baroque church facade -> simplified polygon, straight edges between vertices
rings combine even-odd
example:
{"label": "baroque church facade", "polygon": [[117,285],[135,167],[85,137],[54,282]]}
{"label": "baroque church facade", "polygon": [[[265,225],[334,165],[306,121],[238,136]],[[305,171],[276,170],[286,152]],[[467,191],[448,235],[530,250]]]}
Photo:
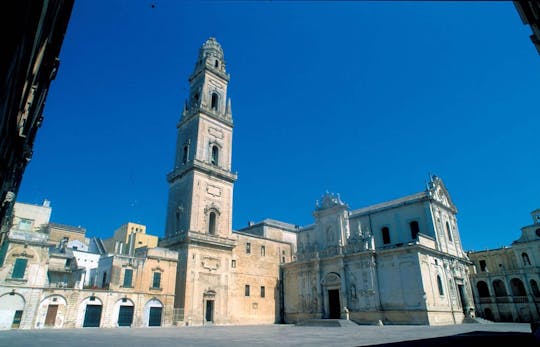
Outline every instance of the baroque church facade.
{"label": "baroque church facade", "polygon": [[359,323],[410,324],[460,324],[467,315],[474,315],[474,305],[468,277],[469,260],[462,248],[456,218],[457,211],[441,179],[434,175],[425,191],[391,201],[351,211],[338,195],[325,194],[314,210],[315,224],[303,227],[273,220],[265,220],[236,231],[232,229],[232,207],[233,187],[238,176],[231,170],[233,123],[230,99],[226,97],[230,77],[227,72],[222,47],[213,37],[201,46],[194,71],[189,78],[190,92],[179,122],[174,168],[167,176],[169,187],[165,236],[158,245],[178,251],[175,299],[178,325],[293,323],[308,319],[335,318],[349,318]]}

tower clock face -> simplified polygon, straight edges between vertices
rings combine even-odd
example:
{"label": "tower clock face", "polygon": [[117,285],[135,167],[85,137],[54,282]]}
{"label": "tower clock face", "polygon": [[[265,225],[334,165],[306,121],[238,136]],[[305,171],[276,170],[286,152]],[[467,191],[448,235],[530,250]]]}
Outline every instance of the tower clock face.
{"label": "tower clock face", "polygon": [[540,228],[536,229],[536,234],[539,238],[540,236]]}

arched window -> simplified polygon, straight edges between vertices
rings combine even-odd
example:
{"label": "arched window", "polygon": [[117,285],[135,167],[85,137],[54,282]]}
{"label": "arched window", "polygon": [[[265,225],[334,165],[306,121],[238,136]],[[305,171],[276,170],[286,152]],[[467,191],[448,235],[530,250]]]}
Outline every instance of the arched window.
{"label": "arched window", "polygon": [[490,297],[489,289],[487,283],[483,281],[479,281],[477,284],[477,288],[479,296],[482,297]]}
{"label": "arched window", "polygon": [[212,146],[211,160],[211,164],[216,166],[218,165],[219,157],[219,150],[218,146],[214,145],[215,146]]}
{"label": "arched window", "polygon": [[531,287],[533,295],[536,297],[540,297],[540,291],[537,282],[533,279],[531,279],[530,282]]}
{"label": "arched window", "polygon": [[390,236],[390,232],[388,227],[384,227],[381,229],[383,241],[383,244],[389,244],[391,241]]}
{"label": "arched window", "polygon": [[417,221],[412,221],[411,223],[410,221],[410,226],[411,238],[413,239],[417,239],[417,236],[419,232],[419,225]]}
{"label": "arched window", "polygon": [[187,145],[185,145],[183,149],[183,156],[182,163],[185,164],[187,163],[188,159],[188,154],[189,146]]}
{"label": "arched window", "polygon": [[524,252],[520,255],[522,256],[523,264],[526,265],[531,265],[531,263],[529,257],[527,253]]}
{"label": "arched window", "polygon": [[495,292],[495,296],[498,297],[500,297],[507,296],[507,292],[504,283],[500,280],[498,279],[493,281],[493,287]]}
{"label": "arched window", "polygon": [[525,296],[527,295],[525,290],[523,282],[520,279],[516,278],[512,278],[510,282],[512,293],[513,296]]}
{"label": "arched window", "polygon": [[450,241],[453,241],[451,228],[449,223],[447,220],[446,225],[446,227],[448,238]]}
{"label": "arched window", "polygon": [[216,59],[215,62],[214,66],[217,68],[219,68],[219,60]]}
{"label": "arched window", "polygon": [[440,275],[437,275],[437,283],[438,287],[439,295],[444,295],[444,290],[442,282]]}
{"label": "arched window", "polygon": [[218,105],[219,97],[217,93],[212,93],[211,102],[211,108],[212,110],[216,110],[218,109]]}
{"label": "arched window", "polygon": [[208,232],[209,234],[214,235],[216,231],[216,213],[214,212],[210,212],[209,215]]}

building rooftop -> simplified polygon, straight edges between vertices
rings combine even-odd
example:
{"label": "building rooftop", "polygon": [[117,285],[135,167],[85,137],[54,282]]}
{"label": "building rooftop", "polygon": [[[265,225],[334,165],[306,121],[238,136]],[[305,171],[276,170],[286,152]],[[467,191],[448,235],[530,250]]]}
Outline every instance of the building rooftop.
{"label": "building rooftop", "polygon": [[400,206],[405,205],[419,201],[424,198],[428,196],[426,192],[420,192],[415,194],[410,195],[396,199],[380,203],[354,210],[350,212],[350,216],[352,217],[365,214],[376,212],[383,210]]}
{"label": "building rooftop", "polygon": [[86,229],[80,226],[72,226],[63,224],[55,223],[49,223],[48,226],[57,229],[62,229],[68,231],[80,233],[84,234],[86,233]]}

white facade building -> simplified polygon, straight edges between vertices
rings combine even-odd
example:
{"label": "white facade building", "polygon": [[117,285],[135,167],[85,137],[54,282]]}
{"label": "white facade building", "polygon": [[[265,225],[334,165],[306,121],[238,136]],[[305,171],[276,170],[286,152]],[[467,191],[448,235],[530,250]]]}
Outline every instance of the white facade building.
{"label": "white facade building", "polygon": [[314,212],[315,224],[298,230],[297,261],[284,265],[285,321],[293,322],[317,318],[344,318],[348,315],[350,319],[360,323],[409,324],[424,324],[437,325],[462,323],[466,317],[474,315],[474,306],[468,276],[468,260],[462,248],[455,215],[457,211],[441,179],[433,175],[426,191],[353,211],[336,195],[326,194]]}

